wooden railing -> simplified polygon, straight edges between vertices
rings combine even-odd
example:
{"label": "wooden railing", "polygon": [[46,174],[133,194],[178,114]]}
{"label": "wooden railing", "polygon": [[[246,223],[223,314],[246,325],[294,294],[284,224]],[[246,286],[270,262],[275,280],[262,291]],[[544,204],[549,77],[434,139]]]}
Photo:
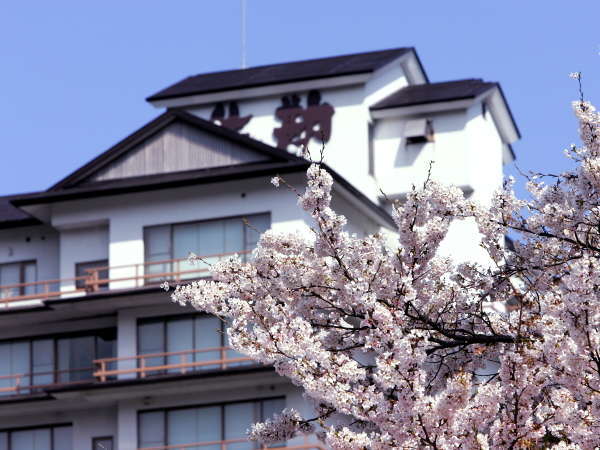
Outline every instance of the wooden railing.
{"label": "wooden railing", "polygon": [[[144,378],[149,375],[163,374],[167,372],[170,374],[177,373],[184,374],[195,369],[212,366],[216,369],[224,370],[234,364],[251,362],[252,358],[245,356],[236,356],[232,357],[227,353],[233,350],[228,347],[214,347],[195,350],[190,350],[174,352],[166,352],[146,354],[127,357],[122,357],[106,358],[95,360],[96,368],[94,376],[99,382],[104,382],[110,377],[115,377],[120,375],[133,374],[140,378]],[[212,353],[219,353],[219,357],[204,361],[194,361],[195,354]],[[132,361],[136,367],[111,369],[109,367],[116,364],[127,362]],[[149,359],[162,359],[162,363],[154,364],[148,362]],[[166,363],[168,359],[177,359],[177,362]]]}
{"label": "wooden railing", "polygon": [[275,445],[267,446],[254,446],[249,442],[247,438],[236,439],[213,441],[208,441],[185,444],[180,444],[152,447],[148,447],[138,448],[138,450],[181,450],[200,447],[216,446],[220,446],[220,450],[225,450],[234,449],[238,446],[236,444],[244,443],[249,444],[250,448],[264,450],[270,449],[285,450],[326,450],[326,447],[319,443],[310,443],[305,439],[305,444],[279,446]]}
{"label": "wooden railing", "polygon": [[[194,350],[156,353],[124,357],[117,357],[94,360],[94,367],[72,369],[30,373],[23,373],[0,376],[0,399],[5,395],[15,395],[39,392],[46,388],[86,383],[97,382],[103,383],[112,379],[117,379],[119,375],[135,374],[139,378],[155,375],[185,374],[189,372],[203,368],[224,370],[235,365],[252,363],[252,358],[241,355],[231,355],[232,349],[228,347],[213,347]],[[193,361],[196,354],[217,353],[218,357],[203,361]],[[71,374],[89,372],[89,376],[81,377],[83,379],[71,380]],[[125,368],[118,368],[119,363],[130,361],[137,367]],[[48,377],[53,381],[46,383],[35,383],[36,379]],[[148,360],[162,358],[161,363],[153,365]],[[2,386],[2,384],[11,384],[8,386]]]}
{"label": "wooden railing", "polygon": [[34,300],[42,301],[77,294],[83,295],[104,290],[113,290],[127,289],[159,284],[165,281],[171,281],[177,283],[187,280],[198,279],[209,275],[209,265],[202,261],[214,263],[236,254],[246,258],[250,251],[234,252],[201,256],[201,260],[191,264],[187,258],[170,259],[127,265],[98,267],[85,270],[87,275],[69,278],[0,285],[0,305],[23,301]]}
{"label": "wooden railing", "polygon": [[[93,374],[93,367],[82,368],[32,373],[25,373],[0,376],[0,384],[4,384],[1,380],[10,380],[11,386],[0,387],[0,399],[2,394],[7,393],[15,395],[30,393],[52,387],[76,384],[87,383],[94,381]],[[80,380],[68,380],[60,381],[61,375],[68,375],[79,372],[89,372],[90,376]],[[34,384],[34,379],[48,376],[49,374],[53,381],[50,383]]]}

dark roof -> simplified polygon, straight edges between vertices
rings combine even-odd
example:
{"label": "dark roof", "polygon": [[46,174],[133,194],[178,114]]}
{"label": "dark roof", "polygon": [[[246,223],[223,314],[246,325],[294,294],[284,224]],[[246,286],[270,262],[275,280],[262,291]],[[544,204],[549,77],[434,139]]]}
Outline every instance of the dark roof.
{"label": "dark roof", "polygon": [[[305,171],[309,167],[310,162],[281,149],[275,148],[257,140],[220,126],[181,110],[170,109],[59,182],[46,191],[10,197],[11,205],[20,206],[52,203],[61,201],[154,190],[235,180]],[[227,140],[236,142],[245,147],[269,156],[268,160],[251,163],[220,167],[100,181],[82,183],[93,173],[121,156],[144,140],[163,129],[175,121],[181,121]],[[325,167],[332,175],[335,181],[341,185],[376,214],[383,222],[393,227],[394,223],[390,215],[382,208],[370,200],[345,179],[330,168]]]}
{"label": "dark roof", "polygon": [[11,200],[18,196],[14,195],[12,196],[6,196],[0,197],[0,229],[1,229],[40,224],[41,222],[18,208],[11,204]]}
{"label": "dark roof", "polygon": [[254,67],[252,68],[202,74],[188,77],[162,90],[147,98],[148,101],[153,101],[183,96],[254,87],[289,82],[295,82],[323,78],[372,72],[399,57],[409,52],[414,52],[414,48],[408,47],[315,59]]}
{"label": "dark roof", "polygon": [[[61,191],[65,189],[74,187],[102,167],[115,160],[134,147],[174,122],[182,122],[224,139],[246,147],[269,157],[271,163],[276,162],[286,163],[293,162],[304,162],[303,159],[275,148],[255,139],[223,127],[179,109],[170,109],[165,112],[116,144],[48,189],[48,191]],[[117,184],[122,183],[126,180],[115,180],[108,182],[95,182],[92,186],[99,186],[112,183]],[[207,169],[209,173],[216,169]],[[168,176],[174,175],[171,172]]]}
{"label": "dark roof", "polygon": [[380,101],[371,107],[372,110],[379,110],[383,109],[408,106],[446,101],[466,99],[474,98],[490,89],[498,86],[498,83],[492,82],[485,82],[480,79],[467,79],[461,80],[406,86]]}

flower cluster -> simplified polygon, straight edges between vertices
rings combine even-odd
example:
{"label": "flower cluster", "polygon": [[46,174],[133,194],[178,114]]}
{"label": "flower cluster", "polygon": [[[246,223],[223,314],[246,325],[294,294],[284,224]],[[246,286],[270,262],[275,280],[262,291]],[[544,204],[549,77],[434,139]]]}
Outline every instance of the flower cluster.
{"label": "flower cluster", "polygon": [[[253,425],[251,438],[267,442],[286,440],[298,433],[311,431],[308,424],[314,422],[322,439],[332,448],[387,448],[492,449],[529,448],[591,449],[600,447],[600,138],[600,117],[589,103],[575,102],[583,145],[567,151],[578,167],[555,178],[532,177],[528,184],[531,200],[516,199],[510,180],[493,198],[489,206],[465,199],[459,189],[429,182],[422,189],[409,192],[405,202],[394,207],[398,246],[390,249],[384,236],[357,237],[344,231],[346,219],[331,208],[332,177],[318,164],[310,166],[306,191],[299,196],[299,205],[314,219],[313,234],[265,232],[249,263],[235,257],[212,266],[213,279],[177,287],[172,299],[232,321],[228,333],[232,347],[274,368],[300,386],[318,407],[315,418],[304,418],[290,410],[263,424]],[[489,264],[457,263],[438,251],[453,221],[472,220],[479,227],[481,246],[489,256]],[[510,249],[503,242],[508,233],[518,238]]]}

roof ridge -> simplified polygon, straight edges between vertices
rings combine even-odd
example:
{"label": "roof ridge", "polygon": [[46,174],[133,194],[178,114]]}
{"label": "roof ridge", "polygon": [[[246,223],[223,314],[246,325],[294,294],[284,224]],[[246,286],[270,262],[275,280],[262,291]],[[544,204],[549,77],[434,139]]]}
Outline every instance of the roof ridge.
{"label": "roof ridge", "polygon": [[201,73],[186,77],[160,90],[145,99],[150,102],[170,98],[198,94],[231,90],[297,81],[308,80],[338,76],[371,72],[379,68],[393,60],[411,52],[416,55],[415,47],[398,47],[387,49],[300,60],[282,62],[256,66],[244,69],[233,69]]}
{"label": "roof ridge", "polygon": [[221,70],[199,73],[195,75],[190,75],[180,81],[182,81],[200,76],[209,75],[216,75],[234,72],[240,72],[249,71],[255,69],[262,69],[271,67],[302,63],[312,62],[335,59],[336,58],[345,58],[355,56],[361,56],[379,53],[397,51],[401,51],[414,50],[414,47],[396,47],[398,48],[393,48],[378,50],[355,53],[350,53],[339,55],[321,57],[288,61],[276,63],[265,64],[244,68]]}

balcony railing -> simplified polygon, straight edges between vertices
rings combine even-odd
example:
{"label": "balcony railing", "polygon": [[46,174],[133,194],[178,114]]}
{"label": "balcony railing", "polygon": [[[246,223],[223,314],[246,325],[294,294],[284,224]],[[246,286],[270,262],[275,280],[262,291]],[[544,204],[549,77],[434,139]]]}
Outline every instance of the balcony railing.
{"label": "balcony railing", "polygon": [[[6,375],[0,376],[0,385],[9,383],[11,385],[0,387],[0,399],[2,395],[16,395],[40,392],[44,389],[54,387],[86,383],[90,383],[94,368],[89,367],[82,368],[30,373],[25,373]],[[91,375],[81,379],[71,380],[71,375],[80,374],[83,372]],[[42,378],[51,378],[51,382],[36,383],[35,380]],[[61,380],[63,376],[68,379]]]}
{"label": "balcony railing", "polygon": [[109,290],[120,290],[160,284],[164,281],[171,281],[176,283],[205,277],[209,275],[209,267],[207,263],[214,263],[237,254],[245,258],[249,251],[234,252],[201,256],[201,259],[192,265],[187,258],[170,259],[126,265],[98,267],[85,270],[87,275],[75,277],[4,285],[0,285],[0,305],[7,306],[13,302],[40,301],[89,294]]}
{"label": "balcony railing", "polygon": [[[252,358],[246,356],[230,355],[232,349],[228,347],[213,347],[196,350],[190,350],[174,352],[166,352],[146,354],[127,357],[119,357],[99,359],[94,361],[97,368],[93,375],[99,382],[105,382],[108,378],[122,375],[135,374],[139,379],[150,375],[175,374],[175,373],[184,374],[202,368],[206,368],[224,370],[235,365],[252,362]],[[123,366],[131,365],[136,367],[111,369],[115,364]],[[198,357],[208,356],[209,359],[198,361]],[[215,359],[211,354],[219,354]],[[156,359],[162,359],[162,362],[156,362]],[[154,359],[155,361],[148,361]]]}
{"label": "balcony railing", "polygon": [[284,450],[326,450],[326,447],[319,443],[310,443],[306,439],[304,444],[279,446],[275,445],[269,446],[254,446],[245,438],[239,438],[241,439],[236,439],[213,441],[208,441],[185,444],[179,444],[163,446],[138,448],[138,450],[183,450],[195,448],[201,449],[204,447],[215,447],[219,446],[219,450],[235,450],[239,449],[239,444],[242,443],[248,444],[251,448],[263,450],[271,449]]}
{"label": "balcony railing", "polygon": [[[60,387],[70,385],[93,383],[103,383],[133,374],[138,378],[145,378],[149,376],[184,374],[204,369],[223,370],[236,366],[253,364],[252,358],[235,353],[230,347],[214,347],[195,350],[156,353],[124,357],[117,357],[94,360],[94,367],[31,373],[24,373],[0,376],[0,399],[5,395],[16,395],[40,392],[47,388]],[[38,383],[34,381],[45,378],[52,381]],[[163,359],[157,364],[153,364],[152,359]],[[198,361],[199,357],[206,360]],[[1,386],[6,384],[10,386]]]}

